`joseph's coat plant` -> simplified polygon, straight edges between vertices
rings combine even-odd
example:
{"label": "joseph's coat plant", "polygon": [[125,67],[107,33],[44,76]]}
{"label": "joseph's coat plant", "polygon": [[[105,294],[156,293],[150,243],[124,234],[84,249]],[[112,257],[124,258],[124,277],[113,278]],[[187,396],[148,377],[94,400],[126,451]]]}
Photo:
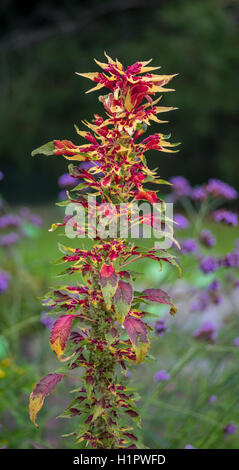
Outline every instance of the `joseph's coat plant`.
{"label": "joseph's coat plant", "polygon": [[[133,448],[142,446],[139,434],[140,418],[136,403],[140,399],[132,388],[128,388],[123,379],[127,372],[128,366],[148,360],[150,326],[146,322],[147,306],[150,302],[169,305],[171,315],[177,312],[170,297],[163,289],[150,288],[140,292],[134,289],[134,282],[137,275],[131,268],[131,263],[143,258],[155,259],[161,270],[166,262],[178,267],[173,255],[163,248],[147,249],[129,238],[122,238],[118,231],[113,239],[98,232],[91,239],[91,248],[82,248],[82,239],[78,249],[59,244],[62,255],[60,262],[66,265],[64,273],[68,275],[69,283],[53,289],[48,293],[44,302],[50,309],[50,314],[58,316],[51,330],[50,344],[61,363],[59,371],[46,375],[35,387],[30,398],[30,417],[34,423],[45,398],[63,378],[79,371],[77,388],[73,391],[75,397],[61,416],[75,419],[76,426],[73,435],[79,448]],[[69,174],[78,184],[71,191],[67,191],[67,199],[59,204],[67,207],[73,203],[83,206],[87,217],[89,234],[93,215],[98,223],[104,216],[110,226],[113,211],[119,219],[121,205],[126,204],[133,208],[140,202],[147,202],[150,208],[155,203],[159,204],[158,217],[150,213],[142,216],[134,210],[127,214],[127,225],[156,226],[159,217],[164,217],[164,226],[170,225],[165,215],[165,205],[158,195],[156,190],[148,189],[147,185],[169,184],[148,168],[145,153],[152,149],[164,152],[174,152],[174,145],[168,141],[169,136],[159,133],[144,136],[150,123],[163,123],[157,115],[175,109],[158,105],[162,93],[174,90],[165,87],[175,75],[161,75],[153,73],[159,67],[152,67],[148,62],[138,62],[126,68],[117,60],[112,60],[106,53],[107,63],[96,62],[103,72],[78,74],[93,81],[94,85],[89,91],[96,91],[106,87],[109,93],[98,97],[105,110],[105,117],[95,114],[91,122],[83,121],[87,129],[83,131],[75,126],[79,138],[83,138],[85,142],[76,145],[68,140],[54,140],[33,151],[32,155],[62,156],[70,161]],[[62,222],[53,225],[51,230],[70,226],[77,236],[82,236],[82,227],[75,222],[74,215],[67,214]],[[78,282],[72,285],[71,274],[78,275]],[[167,236],[173,241],[173,233],[168,229]],[[92,196],[96,201],[96,208],[92,206]]]}

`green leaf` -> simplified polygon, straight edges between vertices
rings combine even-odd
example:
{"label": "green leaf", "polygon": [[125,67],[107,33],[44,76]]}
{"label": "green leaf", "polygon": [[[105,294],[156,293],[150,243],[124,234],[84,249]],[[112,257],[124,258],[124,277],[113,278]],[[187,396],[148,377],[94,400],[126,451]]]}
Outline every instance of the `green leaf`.
{"label": "green leaf", "polygon": [[1,360],[7,357],[9,351],[9,347],[8,342],[5,338],[6,337],[0,336],[0,360]]}
{"label": "green leaf", "polygon": [[96,405],[98,406],[95,406],[93,415],[92,422],[93,422],[100,416],[101,416],[104,411],[104,410],[101,405]]}
{"label": "green leaf", "polygon": [[78,191],[86,188],[87,187],[89,186],[85,183],[81,183],[79,184],[72,189],[72,191]]}
{"label": "green leaf", "polygon": [[36,156],[34,155],[42,154],[47,156],[54,155],[55,146],[54,141],[51,141],[32,151],[31,156]]}
{"label": "green leaf", "polygon": [[69,247],[66,246],[58,242],[58,247],[59,251],[60,251],[65,255],[70,255],[72,256],[74,254],[75,250],[73,248]]}

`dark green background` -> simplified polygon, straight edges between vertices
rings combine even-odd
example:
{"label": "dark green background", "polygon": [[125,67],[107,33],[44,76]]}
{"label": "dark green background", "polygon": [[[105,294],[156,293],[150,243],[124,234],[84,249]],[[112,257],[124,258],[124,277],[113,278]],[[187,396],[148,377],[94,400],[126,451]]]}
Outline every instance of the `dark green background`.
{"label": "dark green background", "polygon": [[0,8],[1,17],[0,70],[1,115],[0,120],[0,168],[5,174],[2,190],[10,202],[40,203],[55,199],[57,191],[57,177],[67,168],[67,162],[59,158],[30,158],[31,150],[54,138],[77,140],[72,125],[103,111],[96,94],[84,95],[91,82],[75,75],[74,71],[85,72],[98,70],[93,58],[103,59],[103,51],[127,65],[139,60],[153,59],[153,65],[161,65],[163,74],[179,73],[172,83],[177,92],[164,95],[163,104],[177,106],[178,110],[169,114],[170,123],[151,129],[172,134],[172,141],[182,141],[181,151],[173,156],[156,152],[149,153],[149,166],[159,166],[161,176],[166,178],[179,174],[188,177],[193,184],[204,182],[208,177],[218,177],[238,187],[239,164],[238,160],[239,56],[239,2],[226,0],[157,0],[73,1],[41,1],[26,5],[20,1],[2,0]]}

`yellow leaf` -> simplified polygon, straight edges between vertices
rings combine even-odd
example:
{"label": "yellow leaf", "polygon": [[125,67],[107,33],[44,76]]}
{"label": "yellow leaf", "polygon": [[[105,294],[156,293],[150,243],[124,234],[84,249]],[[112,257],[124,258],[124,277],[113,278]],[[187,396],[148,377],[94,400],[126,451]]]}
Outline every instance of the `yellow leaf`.
{"label": "yellow leaf", "polygon": [[104,87],[104,84],[98,83],[96,86],[87,91],[86,90],[86,94],[90,93],[90,92],[98,90]]}
{"label": "yellow leaf", "polygon": [[85,78],[89,78],[90,80],[94,81],[94,79],[98,76],[98,72],[88,73],[81,73],[75,72],[76,74],[81,76]]}

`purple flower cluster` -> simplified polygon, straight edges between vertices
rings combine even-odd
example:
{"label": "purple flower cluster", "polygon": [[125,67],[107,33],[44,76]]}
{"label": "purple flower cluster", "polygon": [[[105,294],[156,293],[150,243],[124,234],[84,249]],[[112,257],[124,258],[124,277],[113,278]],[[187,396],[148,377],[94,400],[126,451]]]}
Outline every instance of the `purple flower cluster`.
{"label": "purple flower cluster", "polygon": [[226,434],[235,434],[237,432],[238,426],[235,424],[231,422],[229,423],[223,428],[223,432]]}
{"label": "purple flower cluster", "polygon": [[179,197],[186,196],[190,196],[191,192],[191,187],[187,179],[181,176],[175,176],[170,180],[173,185],[172,189],[175,195]]}
{"label": "purple flower cluster", "polygon": [[213,257],[209,256],[207,256],[200,262],[199,267],[201,271],[205,274],[208,274],[216,271],[216,270],[219,266],[219,264],[217,260]]}
{"label": "purple flower cluster", "polygon": [[68,187],[70,188],[75,187],[78,183],[78,179],[72,176],[68,173],[65,173],[61,175],[58,180],[58,184],[60,188],[64,188]]}
{"label": "purple flower cluster", "polygon": [[18,234],[14,232],[10,232],[2,236],[0,240],[0,244],[2,247],[6,247],[9,246],[14,245],[18,242],[20,238],[19,234]]}
{"label": "purple flower cluster", "polygon": [[0,229],[5,229],[9,227],[19,227],[21,224],[21,218],[18,216],[14,214],[8,213],[10,214],[5,214],[0,217]]}
{"label": "purple flower cluster", "polygon": [[192,189],[192,191],[191,195],[194,200],[202,202],[206,200],[207,199],[207,195],[206,191],[203,187],[199,186],[196,186],[196,187]]}
{"label": "purple flower cluster", "polygon": [[[24,223],[27,221],[36,226],[39,227],[42,225],[42,221],[39,216],[30,212],[28,208],[22,208],[19,212],[19,214],[7,213],[6,208],[3,202],[0,205],[0,210],[1,214],[0,217],[0,229],[3,233],[0,238],[0,246],[4,247],[4,248],[18,243],[21,237],[26,236],[24,228]],[[15,229],[15,231],[7,231]]]}
{"label": "purple flower cluster", "polygon": [[209,180],[205,188],[208,194],[209,194],[215,197],[219,197],[224,199],[227,200],[232,200],[237,198],[237,191],[232,187],[226,183],[218,179],[209,179]]}
{"label": "purple flower cluster", "polygon": [[219,280],[215,280],[211,282],[208,287],[209,291],[214,292],[216,292],[220,290],[221,288],[221,282]]}
{"label": "purple flower cluster", "polygon": [[67,196],[66,193],[66,192],[67,191],[64,190],[60,191],[58,195],[58,199],[61,201],[65,200]]}
{"label": "purple flower cluster", "polygon": [[166,324],[164,320],[165,319],[160,319],[156,322],[155,327],[155,331],[158,336],[161,336],[166,332],[167,328]]}
{"label": "purple flower cluster", "polygon": [[192,239],[186,239],[181,242],[181,250],[183,254],[189,254],[195,252],[198,247],[198,244],[196,240]]}
{"label": "purple flower cluster", "polygon": [[214,280],[208,287],[208,291],[210,295],[211,300],[213,303],[218,305],[221,304],[223,298],[222,297],[219,292],[221,289],[221,282],[218,280]]}
{"label": "purple flower cluster", "polygon": [[207,289],[200,292],[196,299],[193,300],[190,305],[190,311],[195,312],[201,312],[207,309],[210,304],[212,303],[217,305],[221,303],[222,299],[222,297],[219,292],[221,288],[221,284],[219,280],[215,280],[211,283],[210,283]]}
{"label": "purple flower cluster", "polygon": [[190,307],[190,311],[195,312],[200,312],[206,310],[209,304],[211,299],[209,293],[206,291],[202,291],[199,296],[191,302]]}
{"label": "purple flower cluster", "polygon": [[215,341],[215,340],[217,336],[217,331],[215,325],[211,322],[208,321],[208,322],[203,323],[200,328],[197,329],[193,334],[194,338],[199,340],[210,341]]}
{"label": "purple flower cluster", "polygon": [[154,381],[157,382],[164,381],[168,381],[170,378],[170,374],[168,373],[164,370],[159,370],[161,371],[156,372],[154,376]]}
{"label": "purple flower cluster", "polygon": [[187,218],[183,215],[178,213],[174,215],[174,223],[176,224],[176,228],[179,229],[179,230],[188,228],[189,224],[189,222]]}
{"label": "purple flower cluster", "polygon": [[211,404],[215,403],[216,399],[217,401],[217,396],[214,394],[210,396],[209,399],[209,403]]}
{"label": "purple flower cluster", "polygon": [[43,311],[41,314],[41,320],[40,320],[43,325],[48,329],[51,330],[53,325],[55,321],[56,320],[52,317],[48,316],[47,312]]}
{"label": "purple flower cluster", "polygon": [[220,265],[224,267],[238,267],[239,269],[239,251],[234,251],[234,252],[226,254],[223,258],[220,259]]}
{"label": "purple flower cluster", "polygon": [[204,229],[200,232],[199,237],[199,239],[202,244],[207,247],[211,247],[215,245],[216,241],[216,239],[210,230],[206,229]]}
{"label": "purple flower cluster", "polygon": [[222,222],[228,225],[237,226],[238,224],[238,219],[237,214],[227,210],[223,209],[220,209],[216,211],[212,214],[214,222]]}
{"label": "purple flower cluster", "polygon": [[42,225],[42,221],[41,217],[35,214],[32,214],[28,208],[26,207],[24,207],[20,209],[20,215],[22,218],[23,219],[29,222],[37,227],[41,227]]}
{"label": "purple flower cluster", "polygon": [[10,274],[6,271],[0,271],[0,294],[3,294],[8,288],[10,280]]}

